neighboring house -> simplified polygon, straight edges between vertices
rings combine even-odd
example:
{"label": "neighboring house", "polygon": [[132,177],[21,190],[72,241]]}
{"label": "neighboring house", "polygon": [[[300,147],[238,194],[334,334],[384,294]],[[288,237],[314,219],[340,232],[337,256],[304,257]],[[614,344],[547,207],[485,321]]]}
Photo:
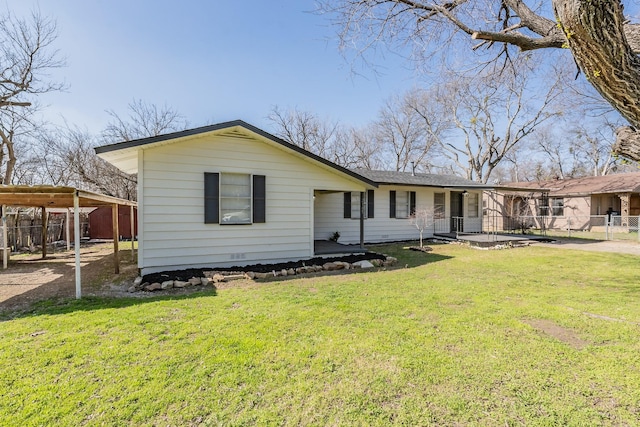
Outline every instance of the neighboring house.
{"label": "neighboring house", "polygon": [[[432,223],[425,231],[426,238],[436,233],[465,232],[477,233],[482,231],[482,191],[488,187],[457,176],[357,169],[353,171],[375,182],[379,187],[364,194],[365,216],[364,241],[369,242],[397,241],[414,239],[418,236],[416,228],[409,223],[409,217],[416,209],[425,210],[433,219]],[[341,234],[340,243],[355,243],[359,241],[359,193],[328,194],[316,193],[315,239],[326,239],[336,231]]]}
{"label": "neighboring house", "polygon": [[[625,173],[603,176],[594,176],[560,180],[549,180],[537,182],[519,182],[505,184],[505,187],[518,187],[518,192],[503,191],[495,194],[493,201],[498,208],[495,213],[503,218],[505,229],[516,228],[523,224],[534,228],[596,230],[605,226],[605,220],[626,230],[637,229],[638,223],[636,217],[640,215],[640,173]],[[527,187],[532,191],[527,193]]]}
{"label": "neighboring house", "polygon": [[[127,173],[138,173],[138,264],[142,274],[195,267],[220,267],[307,259],[316,256],[315,240],[328,240],[336,230],[341,234],[340,243],[376,242],[418,238],[417,230],[409,224],[408,215],[414,207],[434,209],[438,217],[436,231],[449,232],[459,228],[481,232],[481,187],[469,181],[453,177],[346,169],[241,121],[234,121],[153,137],[95,148],[98,155]],[[368,218],[358,219],[362,210]]]}

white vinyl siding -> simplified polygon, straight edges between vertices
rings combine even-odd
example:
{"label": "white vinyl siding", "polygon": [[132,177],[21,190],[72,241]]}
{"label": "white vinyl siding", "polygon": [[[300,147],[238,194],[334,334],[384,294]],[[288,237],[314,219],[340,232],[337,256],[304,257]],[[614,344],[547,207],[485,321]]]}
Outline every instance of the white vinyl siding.
{"label": "white vinyl siding", "polygon": [[[145,149],[140,199],[143,211],[144,230],[140,237],[145,255],[139,259],[139,266],[144,274],[167,270],[195,267],[218,267],[285,261],[313,257],[313,189],[339,192],[366,191],[363,183],[314,162],[302,156],[288,152],[274,144],[246,136],[208,135],[204,134],[173,143]],[[204,172],[217,172],[222,174],[265,175],[267,180],[266,211],[267,223],[254,223],[251,227],[243,227],[204,223],[204,183],[203,176]]]}
{"label": "white vinyl siding", "polygon": [[[434,210],[434,202],[439,202],[441,217],[439,227],[448,227],[449,208],[445,202],[449,196],[439,188],[382,185],[374,191],[374,217],[366,219],[364,223],[364,242],[386,242],[418,239],[419,235],[415,227],[407,219],[389,218],[390,192],[396,190],[396,195],[412,191],[416,191],[416,209],[423,209]],[[339,242],[346,244],[359,244],[359,222],[343,218],[343,195],[334,193],[326,194],[317,193],[315,201],[315,238],[319,240],[327,240],[333,232],[339,231],[341,235]],[[482,228],[482,222],[480,217],[465,222],[465,230],[472,232],[480,232]],[[425,230],[425,236],[432,236],[433,229]],[[446,233],[449,229],[443,229]],[[478,197],[481,193],[477,191]]]}
{"label": "white vinyl siding", "polygon": [[[408,219],[389,218],[390,193],[389,189],[397,190],[396,194],[402,192],[416,191],[419,206],[421,200],[433,200],[433,190],[427,188],[381,186],[374,190],[374,218],[366,218],[364,222],[364,242],[379,242],[409,240],[418,238],[415,227],[411,225]],[[315,238],[319,240],[327,240],[333,232],[339,231],[341,235],[339,242],[346,244],[358,244],[360,237],[359,221],[344,219],[342,213],[343,201],[342,194],[317,194],[315,202]]]}

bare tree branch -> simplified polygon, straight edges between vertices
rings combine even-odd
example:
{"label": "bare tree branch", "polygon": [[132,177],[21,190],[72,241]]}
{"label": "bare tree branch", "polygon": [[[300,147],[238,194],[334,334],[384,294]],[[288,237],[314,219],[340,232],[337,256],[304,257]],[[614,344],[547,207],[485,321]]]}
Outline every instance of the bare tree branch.
{"label": "bare tree branch", "polygon": [[320,0],[319,12],[329,14],[338,28],[341,49],[354,49],[363,59],[365,52],[383,46],[392,50],[413,46],[417,58],[442,49],[451,54],[454,41],[465,40],[483,40],[482,44],[510,61],[508,46],[515,46],[524,51],[551,48],[569,48],[579,68],[601,95],[629,122],[630,126],[617,132],[619,137],[614,149],[618,154],[640,161],[640,135],[635,135],[640,127],[640,28],[639,23],[630,23],[623,15],[623,0],[549,0],[537,2],[522,0],[452,0],[448,1],[424,0]]}

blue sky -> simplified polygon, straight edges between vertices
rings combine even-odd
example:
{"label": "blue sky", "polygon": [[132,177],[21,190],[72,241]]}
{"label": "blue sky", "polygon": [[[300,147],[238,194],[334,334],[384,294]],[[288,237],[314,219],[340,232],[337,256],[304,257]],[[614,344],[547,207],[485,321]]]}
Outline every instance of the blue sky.
{"label": "blue sky", "polygon": [[312,111],[324,118],[336,119],[348,125],[361,126],[374,119],[383,101],[390,96],[417,84],[416,75],[404,61],[392,55],[385,57],[383,75],[377,75],[366,69],[355,75],[338,50],[335,33],[327,18],[312,13],[314,0],[217,0],[212,1],[124,0],[5,0],[5,7],[20,17],[35,9],[57,20],[59,35],[56,46],[68,64],[53,75],[70,85],[66,92],[49,94],[43,97],[47,118],[59,124],[64,120],[98,134],[109,119],[106,109],[125,116],[128,103],[135,99],[158,105],[166,105],[182,113],[192,126],[241,119],[267,130],[271,128],[266,116],[274,106]]}
{"label": "blue sky", "polygon": [[[275,105],[283,109],[296,108],[316,113],[322,118],[338,120],[347,125],[362,126],[373,120],[385,99],[420,84],[420,78],[408,62],[393,54],[371,59],[379,66],[377,74],[367,68],[353,71],[338,50],[335,31],[327,17],[314,14],[315,0],[39,0],[0,0],[6,9],[19,16],[27,16],[34,8],[57,21],[59,34],[56,45],[68,65],[54,73],[53,78],[65,81],[69,87],[65,93],[51,93],[42,97],[46,118],[55,123],[67,122],[98,134],[109,120],[108,109],[125,117],[128,104],[135,99],[148,103],[168,106],[180,112],[192,127],[239,118],[271,132],[271,126],[266,117]],[[626,13],[637,17],[639,0],[627,0]]]}

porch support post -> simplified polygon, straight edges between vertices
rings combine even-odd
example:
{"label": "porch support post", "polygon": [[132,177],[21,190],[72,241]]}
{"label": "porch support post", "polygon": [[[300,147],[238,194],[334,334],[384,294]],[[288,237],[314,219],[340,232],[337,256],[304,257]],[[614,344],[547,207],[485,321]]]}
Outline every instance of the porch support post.
{"label": "porch support post", "polygon": [[360,192],[360,216],[359,220],[360,230],[360,249],[364,249],[364,219],[366,211],[365,198],[365,192]]}
{"label": "porch support post", "polygon": [[74,193],[74,241],[75,263],[75,277],[76,299],[81,299],[81,276],[80,253],[80,230],[79,207],[79,202],[78,189]]}
{"label": "porch support post", "polygon": [[631,193],[621,193],[616,195],[621,199],[621,227],[628,227],[629,223],[630,201]]}
{"label": "porch support post", "polygon": [[114,270],[115,274],[119,274],[119,234],[118,211],[118,204],[112,204],[112,223],[113,231],[114,265]]}
{"label": "porch support post", "polygon": [[41,210],[41,222],[42,228],[41,237],[42,255],[42,259],[45,259],[47,254],[47,216],[46,207],[42,205]]}
{"label": "porch support post", "polygon": [[7,249],[8,244],[7,221],[6,215],[7,209],[7,205],[2,205],[2,213],[1,211],[2,219],[2,241],[3,261],[3,269],[7,270],[8,266],[8,255],[9,251]]}

